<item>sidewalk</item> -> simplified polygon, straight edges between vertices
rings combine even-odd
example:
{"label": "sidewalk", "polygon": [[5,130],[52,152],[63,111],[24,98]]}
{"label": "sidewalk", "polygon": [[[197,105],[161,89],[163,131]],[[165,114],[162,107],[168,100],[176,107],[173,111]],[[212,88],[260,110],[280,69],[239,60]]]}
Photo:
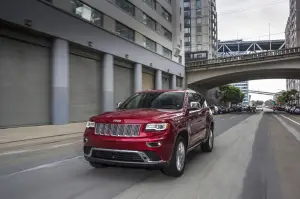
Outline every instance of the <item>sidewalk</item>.
{"label": "sidewalk", "polygon": [[4,129],[0,129],[0,144],[10,143],[15,142],[21,141],[32,140],[42,138],[52,137],[59,136],[84,133],[85,127],[85,123],[70,123],[72,124],[60,125],[52,125],[38,126],[24,127],[12,128]]}

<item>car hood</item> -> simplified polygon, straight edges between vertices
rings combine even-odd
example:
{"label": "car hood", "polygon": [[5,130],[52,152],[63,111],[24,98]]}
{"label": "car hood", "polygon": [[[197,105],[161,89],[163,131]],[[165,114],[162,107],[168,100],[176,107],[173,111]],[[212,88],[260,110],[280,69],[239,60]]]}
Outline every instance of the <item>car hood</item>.
{"label": "car hood", "polygon": [[133,123],[131,122],[138,123],[146,123],[150,121],[162,121],[175,118],[176,117],[181,115],[183,111],[179,110],[175,110],[155,109],[132,109],[126,110],[122,109],[124,110],[119,110],[112,112],[107,112],[100,115],[92,118],[95,122],[103,122],[116,123],[114,122],[123,123]]}

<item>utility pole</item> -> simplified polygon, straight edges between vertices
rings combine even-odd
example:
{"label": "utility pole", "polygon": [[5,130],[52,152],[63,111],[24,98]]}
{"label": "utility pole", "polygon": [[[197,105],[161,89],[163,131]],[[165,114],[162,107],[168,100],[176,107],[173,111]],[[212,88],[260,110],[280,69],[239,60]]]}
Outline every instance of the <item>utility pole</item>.
{"label": "utility pole", "polygon": [[271,52],[271,34],[270,25],[270,21],[269,24],[269,38],[270,50]]}

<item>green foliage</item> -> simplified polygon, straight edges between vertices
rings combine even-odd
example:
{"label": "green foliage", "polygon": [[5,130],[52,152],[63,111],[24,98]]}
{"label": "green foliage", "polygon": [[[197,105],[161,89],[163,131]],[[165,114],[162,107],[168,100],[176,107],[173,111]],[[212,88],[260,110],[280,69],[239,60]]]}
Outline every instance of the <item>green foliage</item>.
{"label": "green foliage", "polygon": [[225,103],[230,102],[233,104],[237,104],[242,102],[244,98],[244,93],[241,92],[240,89],[234,86],[230,85],[219,86],[220,91],[217,94],[216,92],[216,96],[220,96],[222,101]]}
{"label": "green foliage", "polygon": [[293,89],[288,91],[284,91],[277,97],[277,101],[281,103],[282,104],[288,104],[295,100],[298,100],[299,98],[299,92],[297,90]]}
{"label": "green foliage", "polygon": [[256,100],[258,101],[252,101],[252,105],[256,106],[260,106],[263,105],[264,101]]}

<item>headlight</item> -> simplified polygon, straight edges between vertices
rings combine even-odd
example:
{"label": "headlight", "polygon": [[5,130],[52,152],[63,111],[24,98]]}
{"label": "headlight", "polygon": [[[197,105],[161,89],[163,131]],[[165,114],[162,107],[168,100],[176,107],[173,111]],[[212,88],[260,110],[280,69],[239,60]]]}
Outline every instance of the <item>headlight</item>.
{"label": "headlight", "polygon": [[95,122],[88,121],[86,124],[86,128],[95,128]]}
{"label": "headlight", "polygon": [[167,129],[168,127],[168,123],[150,123],[152,124],[147,124],[146,127],[146,131],[162,131]]}

